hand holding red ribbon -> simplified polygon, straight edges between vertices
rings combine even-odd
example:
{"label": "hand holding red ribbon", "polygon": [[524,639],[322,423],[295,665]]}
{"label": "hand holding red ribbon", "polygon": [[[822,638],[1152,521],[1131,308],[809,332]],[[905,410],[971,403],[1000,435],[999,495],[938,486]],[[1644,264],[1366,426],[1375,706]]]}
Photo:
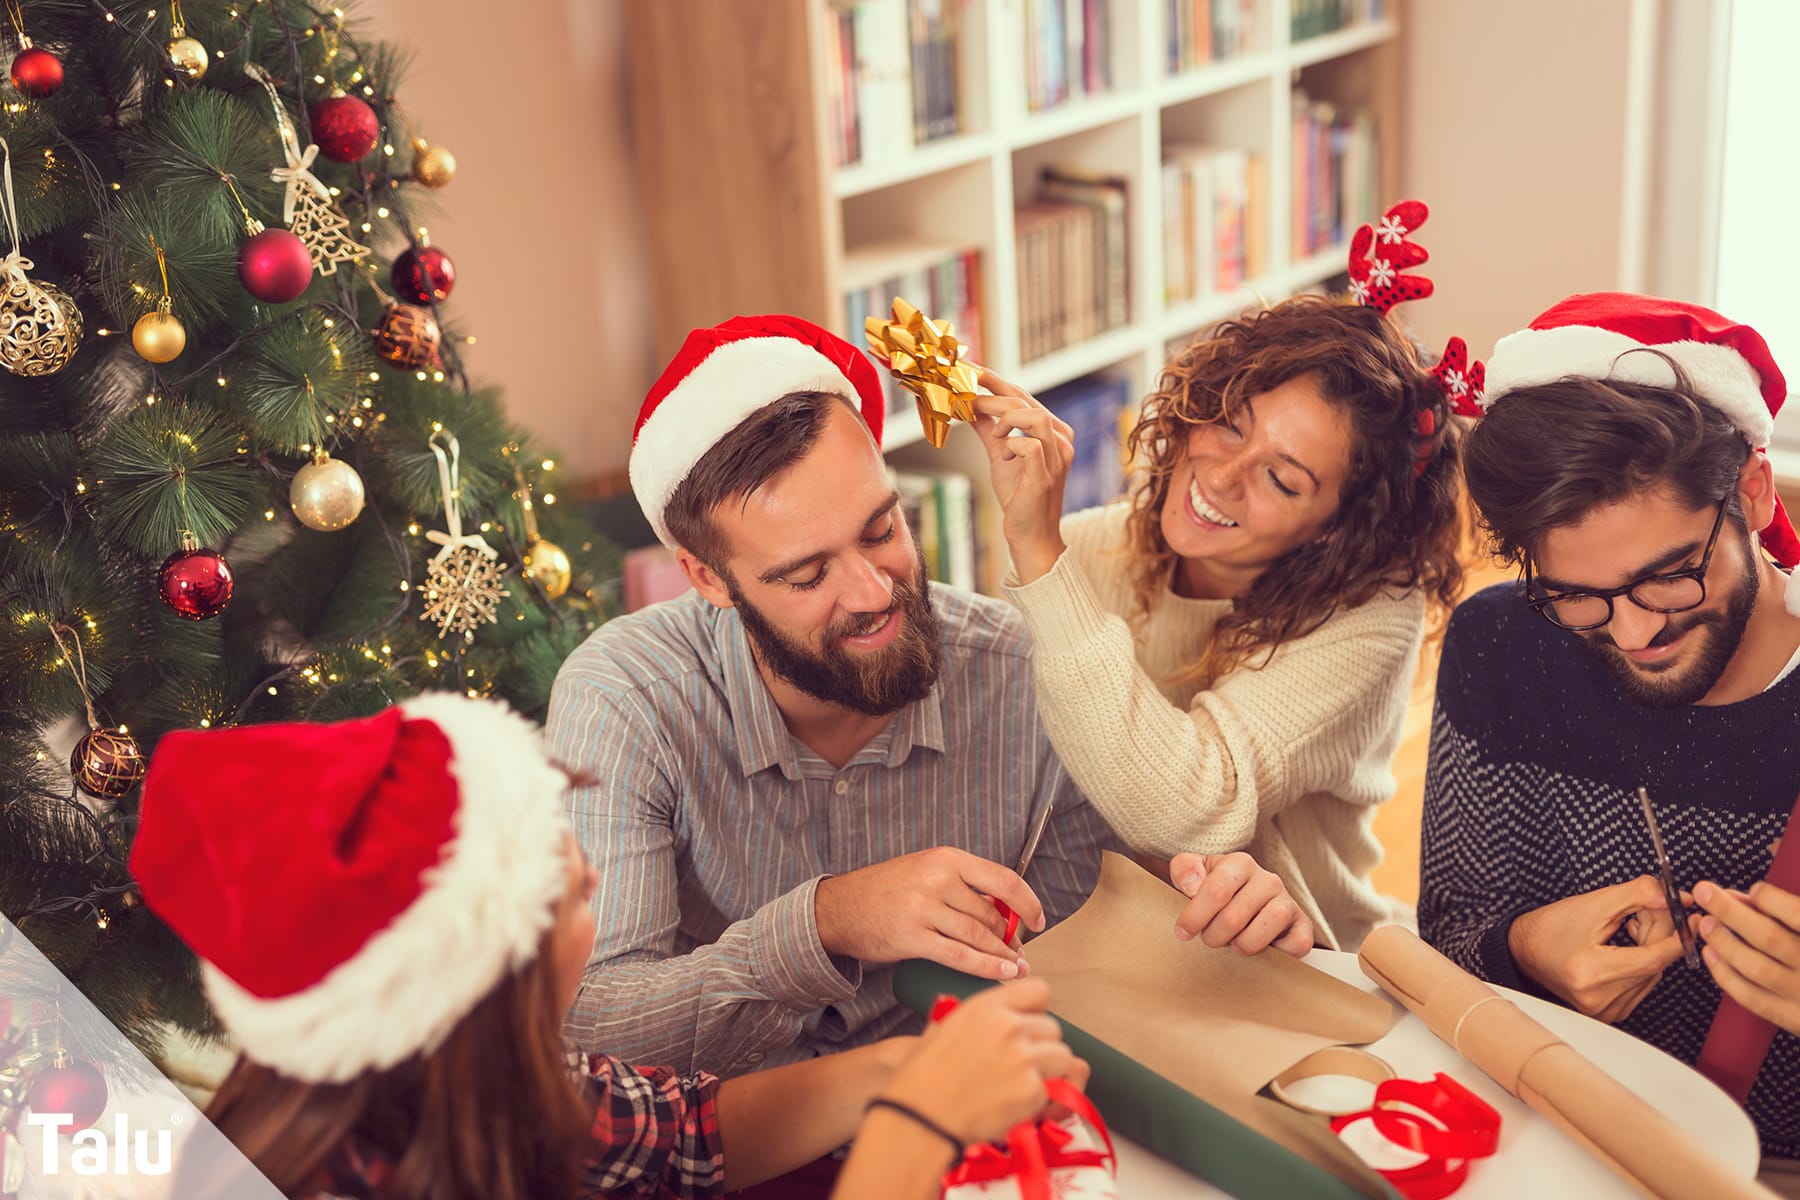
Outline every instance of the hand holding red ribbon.
{"label": "hand holding red ribbon", "polygon": [[[983,1143],[969,1147],[963,1160],[944,1175],[943,1190],[970,1184],[983,1184],[1011,1178],[1016,1181],[1020,1200],[1052,1200],[1051,1174],[1058,1169],[1099,1168],[1116,1175],[1116,1155],[1106,1124],[1086,1096],[1066,1079],[1054,1078],[1046,1082],[1046,1098],[1085,1122],[1096,1132],[1103,1148],[1073,1148],[1075,1135],[1065,1123],[1040,1118],[1020,1123],[1010,1130],[1004,1143]],[[958,1007],[959,1001],[953,996],[940,996],[929,1012],[929,1021],[937,1023]],[[1002,901],[994,900],[995,905],[1010,915]]]}

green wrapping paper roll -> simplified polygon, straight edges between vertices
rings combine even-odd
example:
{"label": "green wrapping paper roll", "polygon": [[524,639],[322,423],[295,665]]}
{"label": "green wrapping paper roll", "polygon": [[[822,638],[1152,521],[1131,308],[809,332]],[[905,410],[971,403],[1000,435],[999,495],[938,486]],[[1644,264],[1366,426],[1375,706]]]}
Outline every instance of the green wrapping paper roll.
{"label": "green wrapping paper roll", "polygon": [[[1066,1042],[1092,1069],[1086,1091],[1112,1130],[1242,1200],[1363,1200],[1364,1193],[1059,1017]],[[924,1014],[941,995],[963,998],[994,984],[923,960],[910,960],[898,965],[892,986],[897,1000]]]}

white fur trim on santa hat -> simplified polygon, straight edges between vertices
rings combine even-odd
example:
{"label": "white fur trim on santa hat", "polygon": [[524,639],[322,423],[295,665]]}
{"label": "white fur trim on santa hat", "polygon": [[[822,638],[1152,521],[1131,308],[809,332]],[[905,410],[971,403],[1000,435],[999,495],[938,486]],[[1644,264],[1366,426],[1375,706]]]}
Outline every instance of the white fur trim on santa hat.
{"label": "white fur trim on santa hat", "polygon": [[451,742],[459,802],[454,834],[441,861],[425,873],[420,897],[349,959],[303,992],[274,999],[256,998],[209,964],[201,964],[207,993],[219,1018],[248,1057],[298,1081],[335,1084],[433,1049],[502,979],[535,957],[566,885],[566,836],[569,828],[561,800],[568,779],[545,759],[540,730],[499,703],[438,693],[419,696],[400,705],[407,718],[433,721]]}
{"label": "white fur trim on santa hat", "polygon": [[1484,412],[1508,391],[1551,382],[1570,376],[1670,387],[1676,382],[1670,365],[1654,353],[1626,353],[1635,350],[1655,350],[1678,363],[1701,398],[1720,409],[1750,441],[1753,449],[1767,446],[1774,422],[1761,391],[1761,381],[1748,360],[1727,345],[1681,340],[1648,346],[1625,335],[1599,327],[1578,325],[1518,331],[1499,340],[1487,364],[1485,390],[1481,403]]}
{"label": "white fur trim on santa hat", "polygon": [[629,461],[629,474],[634,493],[659,539],[671,549],[677,548],[662,518],[668,502],[698,461],[723,437],[758,410],[791,392],[812,391],[842,396],[855,408],[860,402],[854,386],[828,358],[813,347],[789,336],[745,338],[720,345],[663,398],[640,428]]}

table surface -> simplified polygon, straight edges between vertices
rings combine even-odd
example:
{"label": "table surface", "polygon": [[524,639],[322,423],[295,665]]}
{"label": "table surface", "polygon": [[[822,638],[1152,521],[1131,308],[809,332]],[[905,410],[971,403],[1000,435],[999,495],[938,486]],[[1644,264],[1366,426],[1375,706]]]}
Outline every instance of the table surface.
{"label": "table surface", "polygon": [[[1396,1005],[1397,1019],[1386,1035],[1367,1048],[1389,1063],[1401,1078],[1427,1079],[1439,1072],[1451,1075],[1495,1107],[1502,1117],[1501,1146],[1495,1157],[1474,1163],[1457,1200],[1517,1198],[1600,1200],[1641,1200],[1643,1195],[1439,1040],[1420,1019]],[[1504,988],[1496,989],[1718,1155],[1729,1166],[1747,1178],[1756,1174],[1760,1154],[1754,1128],[1744,1111],[1718,1087],[1686,1065],[1622,1031],[1559,1006]],[[1207,1200],[1228,1195],[1125,1139],[1117,1137],[1119,1195],[1138,1200]],[[1367,992],[1384,994],[1363,974],[1355,954],[1315,948],[1304,961]]]}

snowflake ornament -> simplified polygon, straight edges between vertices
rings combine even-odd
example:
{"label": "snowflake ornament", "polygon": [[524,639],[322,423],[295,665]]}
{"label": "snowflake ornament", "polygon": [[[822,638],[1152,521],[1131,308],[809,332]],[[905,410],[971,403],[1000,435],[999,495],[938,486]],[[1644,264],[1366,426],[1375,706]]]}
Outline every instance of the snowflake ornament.
{"label": "snowflake ornament", "polygon": [[1376,235],[1379,241],[1384,244],[1397,244],[1403,241],[1409,232],[1408,227],[1396,216],[1391,214],[1382,217],[1377,225]]}
{"label": "snowflake ornament", "polygon": [[474,629],[483,624],[498,623],[498,603],[507,594],[502,582],[504,570],[497,558],[469,545],[459,545],[433,562],[425,584],[424,619],[438,625],[440,638],[453,631],[471,638]]}

